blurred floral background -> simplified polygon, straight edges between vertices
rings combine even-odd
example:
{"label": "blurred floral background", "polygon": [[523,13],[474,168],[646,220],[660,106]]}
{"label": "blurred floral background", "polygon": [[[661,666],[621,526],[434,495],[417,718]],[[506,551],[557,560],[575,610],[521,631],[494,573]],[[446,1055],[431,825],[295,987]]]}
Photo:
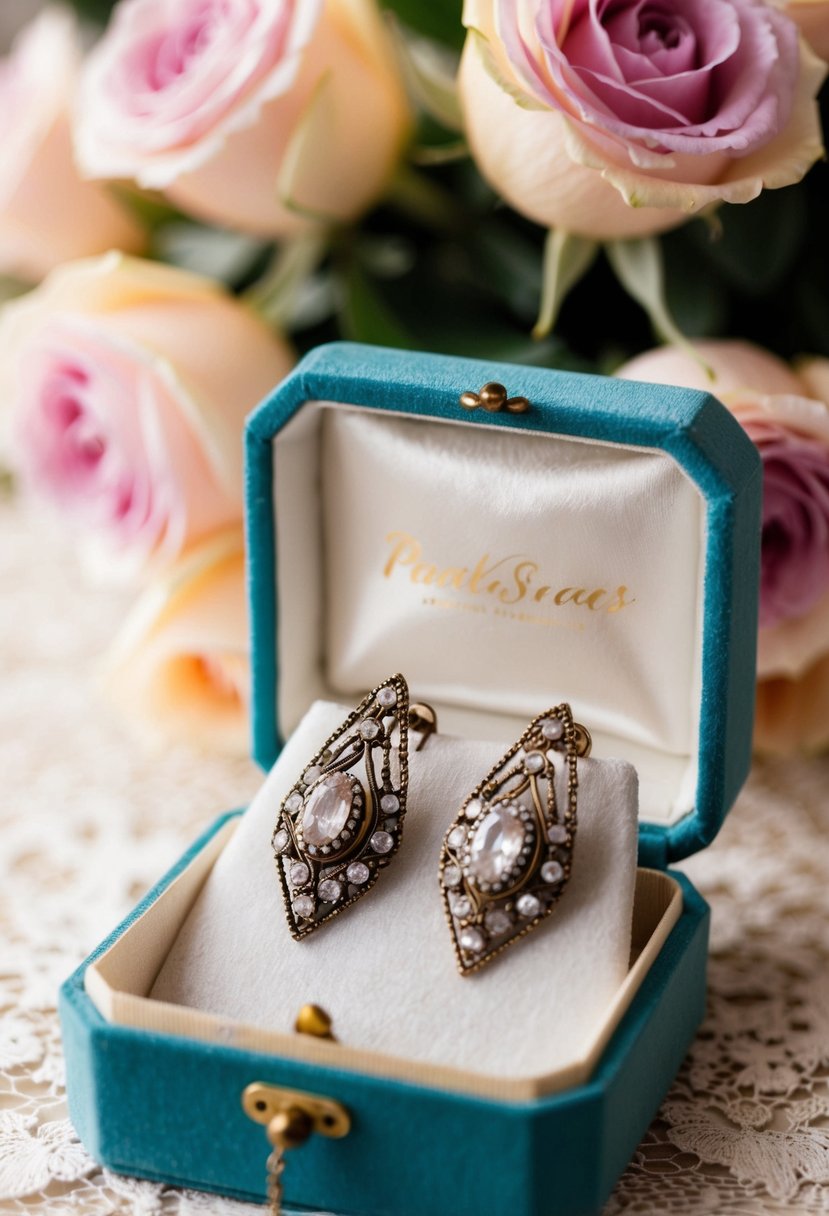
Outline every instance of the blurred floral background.
{"label": "blurred floral background", "polygon": [[307,348],[334,337],[710,388],[734,412],[762,453],[765,481],[757,740],[759,750],[819,750],[829,745],[829,174],[823,162],[824,55],[829,55],[829,0],[355,0],[78,0],[72,8],[12,3],[3,8],[3,33],[14,37],[0,66],[0,421],[5,489],[51,515],[96,588],[117,581],[130,589],[133,606],[101,664],[101,690],[144,735],[246,754],[249,685],[242,543],[242,433],[244,416]]}

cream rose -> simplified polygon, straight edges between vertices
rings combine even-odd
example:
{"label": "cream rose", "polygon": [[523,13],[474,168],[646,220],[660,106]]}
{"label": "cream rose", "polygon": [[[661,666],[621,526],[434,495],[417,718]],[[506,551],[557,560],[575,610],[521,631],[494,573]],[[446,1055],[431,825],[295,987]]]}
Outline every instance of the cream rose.
{"label": "cream rose", "polygon": [[197,546],[147,588],[129,616],[106,659],[102,682],[108,698],[147,740],[164,744],[176,740],[227,754],[244,755],[249,752],[250,665],[245,592],[243,538],[240,530],[228,530]]}
{"label": "cream rose", "polygon": [[169,562],[187,546],[242,518],[242,434],[245,415],[290,369],[293,352],[254,314],[211,281],[158,264],[113,254],[68,264],[51,274],[35,291],[7,306],[0,318],[0,396],[9,415],[13,448],[23,475],[36,494],[53,505],[80,536],[85,552],[99,559],[99,565],[135,572],[149,563]]}
{"label": "cream rose", "polygon": [[826,69],[799,40],[794,23],[762,0],[694,0],[682,5],[649,0],[465,0],[464,21],[469,30],[461,65],[460,88],[470,147],[484,175],[514,208],[540,223],[597,240],[639,236],[669,229],[706,207],[722,202],[746,203],[765,189],[796,183],[823,152],[816,96]]}
{"label": "cream rose", "polygon": [[107,31],[88,59],[78,107],[76,142],[80,166],[91,177],[126,177],[165,192],[178,206],[206,219],[266,236],[282,236],[307,226],[310,219],[347,222],[376,200],[392,175],[409,127],[409,115],[387,36],[372,0],[120,0]]}
{"label": "cream rose", "polygon": [[829,0],[790,0],[783,5],[785,11],[798,26],[815,52],[825,60],[829,60]]}
{"label": "cream rose", "polygon": [[626,364],[618,374],[625,378],[711,390],[728,406],[755,442],[763,462],[764,490],[758,667],[758,709],[755,740],[763,751],[786,751],[797,745],[809,748],[829,746],[829,559],[829,360],[811,360],[795,371],[771,354],[741,341],[701,342],[698,347],[702,359],[715,372],[712,384],[699,364],[683,352],[667,347],[644,354]]}
{"label": "cream rose", "polygon": [[0,164],[0,271],[31,281],[38,280],[61,261],[103,252],[111,248],[139,251],[145,239],[142,229],[106,187],[82,180],[74,163],[69,116],[80,60],[77,28],[69,11],[48,8],[19,34],[9,55],[0,61],[0,141],[4,150]]}

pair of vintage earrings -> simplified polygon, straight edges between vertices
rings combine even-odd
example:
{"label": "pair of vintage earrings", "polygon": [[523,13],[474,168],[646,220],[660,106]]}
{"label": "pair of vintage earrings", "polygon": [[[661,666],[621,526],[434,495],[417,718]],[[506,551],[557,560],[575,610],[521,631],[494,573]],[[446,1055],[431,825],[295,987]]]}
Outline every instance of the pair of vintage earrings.
{"label": "pair of vintage earrings", "polygon": [[[577,758],[590,752],[590,734],[572,719],[569,706],[563,703],[538,716],[465,801],[445,835],[440,856],[439,880],[460,974],[473,973],[549,917],[569,880],[577,823]],[[406,680],[398,673],[372,691],[321,748],[285,798],[272,837],[291,935],[299,941],[367,893],[400,847],[407,804],[409,730],[429,735],[437,724],[431,706],[410,704]],[[556,759],[563,759],[561,779],[557,781]]]}

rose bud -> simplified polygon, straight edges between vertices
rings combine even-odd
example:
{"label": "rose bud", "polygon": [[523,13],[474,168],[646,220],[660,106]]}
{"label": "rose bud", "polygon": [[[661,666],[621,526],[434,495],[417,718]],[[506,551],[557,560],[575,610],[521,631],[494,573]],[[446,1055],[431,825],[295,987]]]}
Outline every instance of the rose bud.
{"label": "rose bud", "polygon": [[241,530],[228,530],[194,548],[149,586],[133,609],[107,657],[103,680],[108,698],[149,742],[180,741],[233,756],[249,753],[250,666],[245,591],[243,540]]}

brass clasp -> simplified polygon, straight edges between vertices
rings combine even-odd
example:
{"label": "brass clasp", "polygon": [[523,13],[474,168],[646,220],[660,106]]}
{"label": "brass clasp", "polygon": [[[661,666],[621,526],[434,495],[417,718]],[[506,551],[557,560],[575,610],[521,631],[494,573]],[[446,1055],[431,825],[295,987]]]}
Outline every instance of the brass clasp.
{"label": "brass clasp", "polygon": [[283,1148],[294,1147],[304,1142],[314,1132],[330,1138],[342,1138],[350,1132],[351,1120],[346,1108],[332,1099],[261,1082],[253,1082],[243,1091],[242,1107],[250,1119],[265,1126],[271,1144]]}
{"label": "brass clasp", "polygon": [[470,391],[463,392],[460,396],[459,401],[463,408],[470,410],[481,408],[489,412],[499,412],[504,409],[511,413],[525,413],[530,407],[530,402],[526,397],[520,396],[509,397],[505,386],[497,382],[488,382],[478,392]]}

